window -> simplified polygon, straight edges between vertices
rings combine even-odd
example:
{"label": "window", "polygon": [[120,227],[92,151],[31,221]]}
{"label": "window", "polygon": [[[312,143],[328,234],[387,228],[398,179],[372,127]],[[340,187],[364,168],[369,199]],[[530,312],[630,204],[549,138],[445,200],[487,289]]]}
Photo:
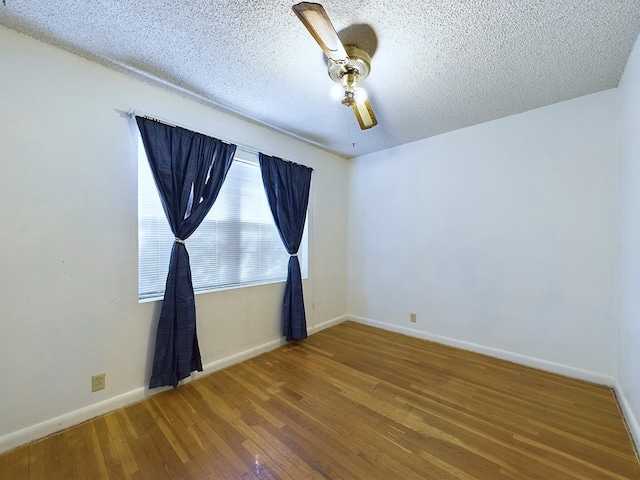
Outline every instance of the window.
{"label": "window", "polygon": [[[288,255],[277,231],[264,190],[257,155],[238,150],[215,203],[203,222],[185,243],[189,253],[194,290],[196,294],[223,289],[252,285],[285,281],[287,276]],[[170,255],[174,239],[165,216],[140,137],[138,153],[138,173],[139,301],[162,299],[164,292]],[[303,277],[307,276],[307,227],[305,231],[300,249],[299,256]]]}

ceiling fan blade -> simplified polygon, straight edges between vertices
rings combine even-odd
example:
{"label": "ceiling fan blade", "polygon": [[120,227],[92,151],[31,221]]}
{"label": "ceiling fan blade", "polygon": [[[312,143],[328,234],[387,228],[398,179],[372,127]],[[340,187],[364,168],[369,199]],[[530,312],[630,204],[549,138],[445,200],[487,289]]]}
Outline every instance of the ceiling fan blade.
{"label": "ceiling fan blade", "polygon": [[334,27],[321,4],[308,2],[301,2],[292,7],[294,12],[305,26],[330,60],[339,65],[347,64],[348,56],[336,32]]}
{"label": "ceiling fan blade", "polygon": [[357,119],[361,129],[364,130],[374,127],[378,123],[369,100],[365,97],[366,98],[356,101],[352,106],[353,110]]}

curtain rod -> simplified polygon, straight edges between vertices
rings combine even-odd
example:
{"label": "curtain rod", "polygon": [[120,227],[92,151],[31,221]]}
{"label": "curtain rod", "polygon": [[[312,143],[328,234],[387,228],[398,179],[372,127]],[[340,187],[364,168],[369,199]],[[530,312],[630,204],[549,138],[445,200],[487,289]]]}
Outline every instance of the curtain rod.
{"label": "curtain rod", "polygon": [[[127,113],[127,115],[131,120],[136,116],[141,116],[145,118],[159,122],[169,126],[181,128],[193,131],[197,133],[211,137],[213,137],[210,133],[206,133],[192,128],[183,126],[171,121],[134,109],[130,109]],[[219,140],[229,144],[233,144],[240,150],[244,152],[258,155],[260,153],[264,153],[250,146],[241,144],[224,139],[219,138]]]}
{"label": "curtain rod", "polygon": [[[192,128],[183,126],[169,120],[158,117],[154,115],[147,114],[146,112],[140,111],[132,108],[127,113],[128,118],[133,119],[137,115],[141,116],[148,119],[162,123],[169,126],[181,128],[214,138],[216,138],[226,143],[234,145],[243,152],[258,155],[261,153],[269,156],[273,156],[280,158],[279,156],[257,150],[256,148],[243,144],[236,143],[228,140],[216,137],[212,137],[212,135]],[[310,168],[314,171],[314,169],[305,165],[283,159],[285,161]]]}

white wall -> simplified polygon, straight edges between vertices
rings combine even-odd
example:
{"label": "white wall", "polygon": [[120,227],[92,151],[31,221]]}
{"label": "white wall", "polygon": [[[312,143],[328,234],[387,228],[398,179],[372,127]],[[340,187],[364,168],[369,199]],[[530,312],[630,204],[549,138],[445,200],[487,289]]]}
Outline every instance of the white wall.
{"label": "white wall", "polygon": [[618,366],[617,377],[619,385],[618,394],[622,402],[628,422],[640,447],[640,296],[639,292],[640,282],[640,36],[631,54],[619,86],[620,112],[620,152],[618,164],[619,245],[618,288],[619,331],[617,348],[618,358]]}
{"label": "white wall", "polygon": [[[615,372],[615,208],[616,90],[610,90],[353,159],[350,167],[349,234],[349,317],[361,321],[595,381],[612,383]],[[417,312],[417,324],[409,323],[410,312]]]}
{"label": "white wall", "polygon": [[[0,222],[3,227],[0,271],[0,451],[146,396],[159,303],[137,303],[137,146],[135,125],[118,112],[135,108],[230,141],[251,145],[262,151],[314,167],[310,212],[310,275],[305,285],[308,325],[312,330],[342,319],[346,311],[346,220],[348,162],[338,157],[115,72],[0,27],[0,136],[2,172],[0,176]],[[203,363],[213,368],[280,344],[280,307],[283,283],[197,296],[198,331]],[[105,371],[107,389],[90,394],[90,375]]]}

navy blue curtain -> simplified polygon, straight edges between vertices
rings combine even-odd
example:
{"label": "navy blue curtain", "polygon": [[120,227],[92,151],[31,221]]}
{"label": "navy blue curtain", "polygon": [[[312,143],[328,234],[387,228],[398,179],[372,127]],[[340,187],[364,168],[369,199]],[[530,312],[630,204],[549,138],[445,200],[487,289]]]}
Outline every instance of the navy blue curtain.
{"label": "navy blue curtain", "polygon": [[283,160],[277,157],[272,157],[260,153],[259,158],[263,182],[273,216],[281,238],[290,256],[288,267],[288,272],[282,311],[282,321],[283,335],[289,341],[299,341],[305,339],[307,335],[301,272],[297,254],[302,239],[308,203],[312,169],[308,167]]}
{"label": "navy blue curtain", "polygon": [[136,120],[166,216],[176,240],[172,249],[163,303],[158,324],[150,388],[168,385],[176,387],[179,381],[187,377],[195,370],[202,371],[202,366],[196,331],[196,312],[189,258],[184,242],[197,228],[213,205],[233,160],[236,147],[210,137],[178,127],[170,126],[157,121],[137,116]]}

